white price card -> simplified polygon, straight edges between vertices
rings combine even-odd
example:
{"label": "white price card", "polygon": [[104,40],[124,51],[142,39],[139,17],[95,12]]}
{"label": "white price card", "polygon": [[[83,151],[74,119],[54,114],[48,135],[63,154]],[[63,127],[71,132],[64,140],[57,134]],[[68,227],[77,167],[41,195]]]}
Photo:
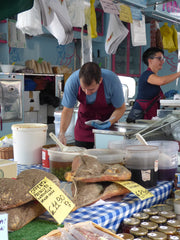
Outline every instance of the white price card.
{"label": "white price card", "polygon": [[29,191],[31,195],[39,201],[53,217],[58,223],[60,225],[69,214],[75,206],[75,205],[64,193],[57,185],[47,178],[46,177],[37,184]]}
{"label": "white price card", "polygon": [[4,240],[8,240],[8,214],[5,212],[1,212],[0,215],[0,239]]}

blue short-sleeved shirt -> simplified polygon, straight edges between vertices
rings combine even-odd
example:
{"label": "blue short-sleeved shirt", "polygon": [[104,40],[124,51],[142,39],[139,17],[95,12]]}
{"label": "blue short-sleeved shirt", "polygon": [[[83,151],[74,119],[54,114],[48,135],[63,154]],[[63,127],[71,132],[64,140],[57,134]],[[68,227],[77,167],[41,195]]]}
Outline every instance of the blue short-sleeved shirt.
{"label": "blue short-sleeved shirt", "polygon": [[138,90],[137,99],[152,99],[159,94],[160,88],[160,86],[151,84],[147,82],[148,79],[151,74],[153,74],[155,73],[149,70],[145,70],[147,71],[143,72],[139,79],[138,84]]}
{"label": "blue short-sleeved shirt", "polygon": [[[116,108],[117,108],[121,107],[124,102],[124,96],[123,94],[122,85],[117,75],[111,71],[106,69],[101,69],[105,94],[107,104],[111,104]],[[70,76],[66,82],[62,101],[62,105],[68,108],[73,108],[77,101],[78,90],[80,85],[79,73],[79,69]],[[96,98],[97,92],[94,93],[90,95],[86,95],[86,100],[88,104],[91,104],[95,102]]]}

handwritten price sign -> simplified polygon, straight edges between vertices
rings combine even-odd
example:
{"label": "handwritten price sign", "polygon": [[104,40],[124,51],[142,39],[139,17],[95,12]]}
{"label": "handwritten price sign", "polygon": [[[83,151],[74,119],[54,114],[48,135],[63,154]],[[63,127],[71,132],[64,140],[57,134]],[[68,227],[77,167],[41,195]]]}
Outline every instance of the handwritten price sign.
{"label": "handwritten price sign", "polygon": [[140,185],[132,181],[117,181],[119,182],[115,182],[123,186],[129,190],[133,193],[139,198],[142,200],[143,200],[153,197],[154,195],[146,189]]}
{"label": "handwritten price sign", "polygon": [[39,201],[54,218],[60,225],[75,206],[75,204],[63,193],[59,187],[50,180],[46,177],[42,180],[29,191],[31,195]]}

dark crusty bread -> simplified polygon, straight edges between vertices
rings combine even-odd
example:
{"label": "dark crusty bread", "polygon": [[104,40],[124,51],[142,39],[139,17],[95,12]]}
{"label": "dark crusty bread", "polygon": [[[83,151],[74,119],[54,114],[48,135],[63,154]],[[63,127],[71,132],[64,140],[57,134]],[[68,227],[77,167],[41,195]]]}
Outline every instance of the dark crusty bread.
{"label": "dark crusty bread", "polygon": [[26,185],[30,188],[32,188],[33,187],[45,177],[46,177],[56,184],[56,185],[60,187],[60,182],[58,178],[54,175],[43,170],[37,169],[28,169],[23,171],[17,176],[17,180],[20,180]]}
{"label": "dark crusty bread", "polygon": [[18,181],[13,179],[7,178],[0,178],[0,210],[4,210],[15,207],[19,206],[28,202],[34,200],[34,199],[30,193],[28,192],[28,188],[22,181]]}
{"label": "dark crusty bread", "polygon": [[44,213],[46,210],[39,202],[35,201],[31,201],[31,202],[25,204],[21,206],[15,208],[9,209],[6,211],[8,214],[8,229],[9,231],[13,231],[17,230],[21,228],[30,222],[37,217]]}

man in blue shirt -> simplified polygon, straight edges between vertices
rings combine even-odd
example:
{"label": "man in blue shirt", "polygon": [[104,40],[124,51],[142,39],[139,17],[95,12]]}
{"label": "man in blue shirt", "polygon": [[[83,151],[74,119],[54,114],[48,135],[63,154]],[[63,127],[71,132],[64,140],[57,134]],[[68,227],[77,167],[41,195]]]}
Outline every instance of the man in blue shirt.
{"label": "man in blue shirt", "polygon": [[[94,135],[92,131],[93,128],[102,129],[107,129],[121,118],[125,111],[124,97],[121,83],[119,79],[116,74],[109,70],[104,69],[100,69],[98,65],[92,62],[88,62],[83,65],[80,70],[75,71],[68,79],[65,86],[62,102],[63,108],[61,119],[60,127],[59,138],[62,143],[66,144],[65,133],[70,123],[72,117],[74,105],[76,104],[77,100],[80,102],[78,113],[78,117],[75,128],[75,142],[76,146],[88,148],[93,148],[94,144]],[[91,120],[97,120],[105,121],[110,118],[110,120],[103,124],[98,124],[93,122],[91,126],[86,125],[85,122]]]}

